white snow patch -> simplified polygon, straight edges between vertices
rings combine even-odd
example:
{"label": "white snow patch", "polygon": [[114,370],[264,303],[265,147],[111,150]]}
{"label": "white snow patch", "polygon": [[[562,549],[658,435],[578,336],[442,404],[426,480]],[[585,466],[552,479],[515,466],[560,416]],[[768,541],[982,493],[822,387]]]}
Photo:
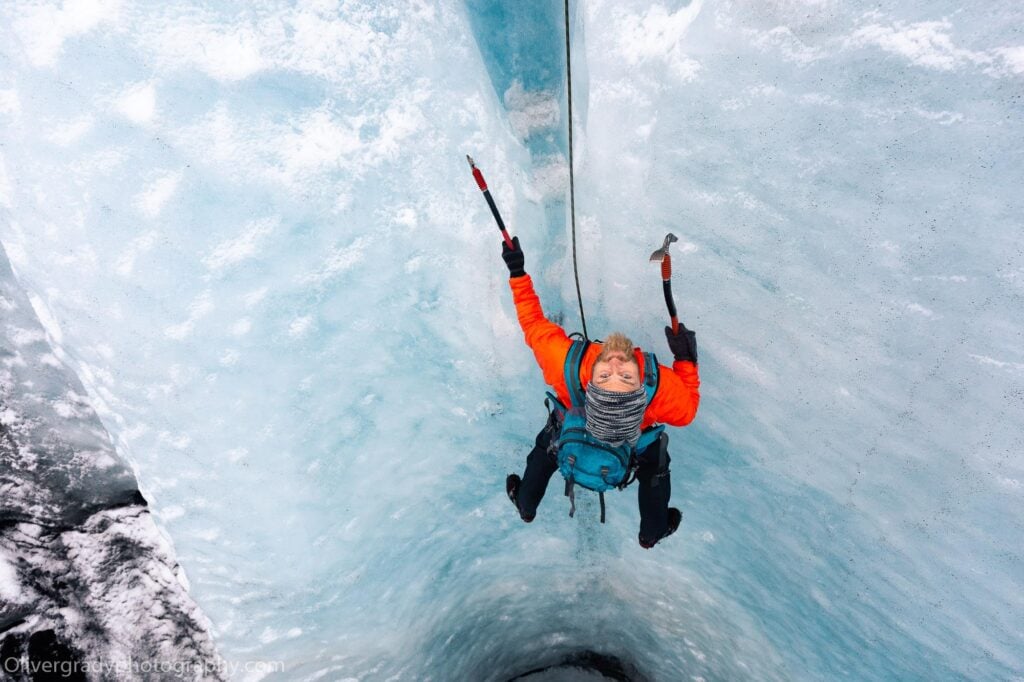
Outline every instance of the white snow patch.
{"label": "white snow patch", "polygon": [[404,266],[404,271],[408,274],[416,272],[423,266],[423,256],[416,256],[407,260]]}
{"label": "white snow patch", "polygon": [[194,535],[201,540],[209,542],[213,542],[219,538],[221,534],[220,530],[216,528],[210,528],[208,529],[198,530],[194,532]]}
{"label": "white snow patch", "polygon": [[252,328],[252,323],[250,319],[246,318],[242,318],[234,323],[231,327],[230,330],[231,335],[238,337],[248,334]]}
{"label": "white snow patch", "polygon": [[799,97],[799,101],[805,104],[821,106],[838,109],[843,106],[842,102],[829,95],[818,93],[807,93]]}
{"label": "white snow patch", "polygon": [[189,315],[187,319],[181,323],[169,326],[165,328],[165,335],[169,338],[177,340],[181,340],[189,336],[192,332],[197,321],[214,310],[215,306],[213,302],[211,294],[207,291],[202,293],[194,299],[189,308]]}
{"label": "white snow patch", "polygon": [[47,305],[44,301],[34,294],[30,294],[29,299],[33,309],[38,317],[39,321],[49,338],[56,344],[61,344],[63,340],[63,334],[59,324]]}
{"label": "white snow patch", "polygon": [[300,338],[304,336],[309,332],[313,325],[313,320],[312,316],[302,316],[294,319],[290,324],[288,330],[288,335],[294,338]]}
{"label": "white snow patch", "polygon": [[591,97],[592,104],[611,102],[631,105],[635,109],[648,108],[651,104],[650,96],[644,89],[637,86],[634,82],[627,80],[619,80],[617,81],[600,81],[592,84]]}
{"label": "white snow patch", "polygon": [[93,128],[95,121],[92,116],[87,116],[58,125],[53,127],[46,136],[48,140],[59,146],[65,147],[70,145],[80,139]]}
{"label": "white snow patch", "polygon": [[232,463],[236,463],[247,457],[249,454],[249,450],[243,447],[241,448],[235,448],[230,450],[226,453],[228,460]]}
{"label": "white snow patch", "polygon": [[247,293],[244,297],[244,303],[246,307],[251,308],[261,302],[268,292],[270,287],[262,287]]}
{"label": "white snow patch", "polygon": [[119,276],[127,277],[131,275],[134,270],[137,257],[152,250],[159,240],[159,233],[155,231],[149,231],[137,237],[131,242],[126,250],[120,255],[115,263],[115,271]]}
{"label": "white snow patch", "polygon": [[935,313],[930,309],[917,303],[906,303],[906,309],[923,316],[929,318],[935,317]]}
{"label": "white snow patch", "polygon": [[101,469],[108,469],[120,464],[120,462],[108,452],[101,452],[94,457],[94,464]]}
{"label": "white snow patch", "polygon": [[57,400],[52,403],[52,408],[57,415],[66,419],[70,419],[79,415],[78,410],[71,404],[62,400]]}
{"label": "white snow patch", "polygon": [[965,117],[962,113],[947,111],[930,111],[918,108],[914,108],[914,113],[919,116],[928,120],[934,121],[942,125],[951,125],[963,121]]}
{"label": "white snow patch", "polygon": [[875,23],[863,26],[856,30],[846,41],[847,47],[875,46],[885,51],[905,58],[915,65],[949,72],[964,64],[985,65],[993,62],[993,55],[965,49],[956,46],[951,36],[952,24],[947,18],[939,21],[926,21],[909,24],[899,21],[886,25]]}
{"label": "white snow patch", "polygon": [[770,374],[759,366],[753,358],[738,350],[723,347],[720,354],[722,363],[737,375],[752,381],[762,386],[767,386],[774,383]]}
{"label": "white snow patch", "polygon": [[284,166],[283,175],[291,182],[301,181],[306,174],[338,166],[347,158],[354,158],[364,145],[359,134],[366,117],[352,117],[342,120],[326,107],[320,107],[292,125],[286,134],[282,135],[277,149]]}
{"label": "white snow patch", "polygon": [[703,0],[695,0],[671,14],[662,4],[655,4],[643,14],[627,14],[619,18],[618,51],[631,66],[652,60],[661,60],[676,78],[684,82],[693,80],[701,68],[699,63],[685,54],[682,48],[683,39],[702,9]]}
{"label": "white snow patch", "polygon": [[159,440],[163,443],[180,450],[186,449],[192,442],[191,438],[186,434],[182,434],[174,435],[167,431],[163,431],[158,436]]}
{"label": "white snow patch", "polygon": [[753,45],[763,50],[771,48],[777,49],[784,60],[801,64],[808,64],[822,58],[826,53],[818,48],[809,46],[797,37],[788,26],[777,26],[767,31],[759,31],[749,30],[745,31]]}
{"label": "white snow patch", "polygon": [[[10,178],[8,174],[4,157],[0,153],[0,206],[7,208],[13,208],[13,190]],[[13,244],[7,244],[8,255],[12,263],[16,262],[16,253],[23,258],[23,252],[16,252]]]}
{"label": "white snow patch", "polygon": [[9,603],[21,603],[23,596],[20,583],[17,572],[8,555],[0,552],[0,598]]}
{"label": "white snow patch", "polygon": [[400,225],[413,229],[418,226],[418,216],[415,210],[410,207],[405,207],[398,211],[395,217],[395,222]]}
{"label": "white snow patch", "polygon": [[508,111],[508,119],[513,131],[520,139],[524,139],[537,132],[552,128],[558,125],[561,114],[560,102],[554,93],[547,91],[526,91],[520,80],[515,80],[503,95],[504,102]]}
{"label": "white snow patch", "polygon": [[[408,101],[400,101],[388,109],[379,122],[380,130],[379,135],[374,139],[362,161],[365,165],[378,165],[384,161],[396,159],[406,145],[405,141],[428,125],[425,116],[418,106]],[[412,95],[414,100],[418,96]]]}
{"label": "white snow patch", "polygon": [[220,81],[228,82],[242,80],[263,69],[267,64],[262,54],[262,37],[250,26],[238,25],[226,28],[221,28],[196,21],[187,21],[183,17],[165,25],[160,33],[151,37],[151,45],[157,50],[157,58],[170,67],[191,66]]}
{"label": "white snow patch", "polygon": [[711,205],[718,205],[722,204],[727,200],[721,194],[703,191],[704,190],[699,190],[692,193],[693,198],[708,204]]}
{"label": "white snow patch", "polygon": [[127,118],[132,121],[140,124],[149,122],[153,117],[156,107],[156,95],[155,86],[151,83],[145,82],[132,85],[122,91],[116,100],[115,105],[118,111]]}
{"label": "white snow patch", "polygon": [[113,22],[118,18],[122,2],[118,0],[79,0],[63,3],[60,7],[38,3],[25,7],[20,18],[14,21],[13,28],[25,46],[30,61],[37,67],[50,67],[56,64],[65,41],[69,38],[87,33],[102,24]]}
{"label": "white snow patch", "polygon": [[12,89],[0,89],[0,114],[18,114],[21,110],[21,105],[19,96],[17,90]]}
{"label": "white snow patch", "polygon": [[559,197],[566,193],[569,179],[568,164],[563,157],[552,157],[543,162],[536,164],[532,172],[531,185],[523,194],[535,201],[540,202]]}
{"label": "white snow patch", "polygon": [[780,95],[784,92],[779,88],[773,85],[767,84],[760,84],[762,85],[753,86],[747,89],[748,94],[755,97],[766,98],[775,97]]}
{"label": "white snow patch", "polygon": [[203,263],[211,270],[215,272],[219,271],[257,255],[261,249],[266,237],[276,229],[280,222],[276,217],[251,222],[246,225],[241,234],[236,237],[226,240],[217,245],[210,254],[203,259]]}
{"label": "white snow patch", "polygon": [[302,277],[300,281],[305,284],[324,284],[335,276],[348,270],[365,259],[365,249],[370,243],[370,239],[366,237],[360,237],[347,246],[343,247],[334,247],[321,268],[316,272]]}
{"label": "white snow patch", "polygon": [[182,506],[172,505],[158,510],[159,515],[165,522],[174,520],[182,517],[186,514],[186,510]]}
{"label": "white snow patch", "polygon": [[238,350],[234,349],[227,349],[218,359],[220,364],[224,366],[232,366],[236,364],[240,358],[240,354]]}
{"label": "white snow patch", "polygon": [[8,328],[9,339],[17,346],[22,346],[45,341],[46,337],[44,332],[36,329],[14,328]]}
{"label": "white snow patch", "polygon": [[1004,64],[1006,69],[1015,74],[1024,74],[1024,46],[1015,46],[1011,47],[997,48],[994,52],[1000,57]]}
{"label": "white snow patch", "polygon": [[63,365],[57,356],[52,353],[45,353],[39,357],[39,363],[58,369],[62,369]]}
{"label": "white snow patch", "polygon": [[182,172],[176,172],[165,175],[153,182],[142,192],[135,197],[135,205],[142,214],[150,218],[156,217],[170,198],[174,195],[177,190],[182,178]]}
{"label": "white snow patch", "polygon": [[270,627],[266,627],[260,636],[260,642],[266,644],[284,638],[291,639],[299,637],[303,632],[301,628],[295,627],[291,628],[285,632],[280,632]]}
{"label": "white snow patch", "polygon": [[1002,369],[1006,369],[1016,373],[1024,373],[1024,363],[1006,361],[1002,361],[988,356],[975,354],[968,354],[972,359],[976,360],[979,364],[993,366]]}
{"label": "white snow patch", "polygon": [[100,343],[94,346],[93,345],[93,350],[102,357],[108,361],[114,359],[115,355],[115,352],[111,346],[105,343]]}

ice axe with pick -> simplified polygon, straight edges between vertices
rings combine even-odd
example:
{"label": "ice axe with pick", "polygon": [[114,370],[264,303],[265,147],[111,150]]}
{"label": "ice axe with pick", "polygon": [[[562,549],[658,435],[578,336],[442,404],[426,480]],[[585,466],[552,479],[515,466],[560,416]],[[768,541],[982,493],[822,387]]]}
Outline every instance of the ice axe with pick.
{"label": "ice axe with pick", "polygon": [[671,258],[669,252],[670,243],[678,241],[677,237],[673,233],[668,233],[665,238],[663,246],[651,254],[650,261],[661,263],[661,269],[663,285],[663,289],[665,300],[671,320],[672,333],[677,335],[679,328],[677,313],[671,289]]}
{"label": "ice axe with pick", "polygon": [[466,154],[466,158],[471,168],[472,174],[490,209],[505,243],[509,249],[515,249],[512,239],[508,233],[497,207],[481,172],[470,155]]}

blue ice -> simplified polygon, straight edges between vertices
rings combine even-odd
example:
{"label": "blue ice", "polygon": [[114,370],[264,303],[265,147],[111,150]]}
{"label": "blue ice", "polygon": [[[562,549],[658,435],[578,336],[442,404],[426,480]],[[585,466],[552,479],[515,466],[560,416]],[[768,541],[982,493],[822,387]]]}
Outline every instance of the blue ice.
{"label": "blue ice", "polygon": [[620,330],[667,359],[660,283],[647,257],[669,230],[677,234],[674,286],[681,317],[698,335],[703,402],[693,426],[672,430],[673,501],[686,514],[681,531],[650,552],[638,547],[635,490],[609,497],[609,522],[601,527],[591,498],[571,520],[554,484],[535,524],[522,524],[503,495],[504,474],[519,469],[544,416],[542,380],[515,321],[495,228],[463,158],[473,154],[524,251],[548,313],[578,331],[568,220],[564,29],[561,3],[437,0],[58,4],[13,0],[0,7],[0,240],[52,343],[66,357],[169,537],[226,660],[283,660],[286,672],[267,679],[506,679],[587,649],[620,658],[652,680],[1015,679],[1024,676],[1024,315],[1023,9],[1016,3],[709,0],[591,0],[571,3],[578,263],[590,335]]}

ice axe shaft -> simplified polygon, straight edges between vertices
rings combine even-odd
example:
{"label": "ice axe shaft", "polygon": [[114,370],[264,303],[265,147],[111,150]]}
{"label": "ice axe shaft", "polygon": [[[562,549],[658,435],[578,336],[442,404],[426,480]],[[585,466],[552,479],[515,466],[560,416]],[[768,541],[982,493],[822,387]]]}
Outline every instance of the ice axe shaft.
{"label": "ice axe shaft", "polygon": [[511,238],[508,233],[500,214],[481,172],[476,166],[471,156],[467,155],[466,158],[472,170],[473,177],[484,196],[505,242],[509,249],[515,248]]}
{"label": "ice axe shaft", "polygon": [[671,289],[671,257],[669,251],[670,243],[677,241],[677,237],[671,233],[667,233],[663,246],[651,254],[650,261],[661,263],[661,270],[663,286],[663,291],[667,308],[671,319],[671,327],[674,334],[678,333],[679,326],[677,313]]}

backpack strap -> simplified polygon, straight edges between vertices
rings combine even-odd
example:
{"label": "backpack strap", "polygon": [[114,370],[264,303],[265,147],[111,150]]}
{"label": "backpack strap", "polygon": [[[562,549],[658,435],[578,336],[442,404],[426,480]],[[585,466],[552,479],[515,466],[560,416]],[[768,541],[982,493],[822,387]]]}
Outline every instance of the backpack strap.
{"label": "backpack strap", "polygon": [[649,405],[658,389],[660,381],[660,371],[657,359],[654,353],[646,352],[644,355],[644,385],[647,403]]}
{"label": "backpack strap", "polygon": [[569,498],[570,502],[570,507],[569,516],[570,518],[574,517],[575,511],[575,501],[574,488],[575,484],[574,480],[570,475],[570,478],[566,479],[565,490],[565,496]]}
{"label": "backpack strap", "polygon": [[589,346],[589,341],[577,339],[573,341],[566,356],[564,368],[564,375],[570,400],[569,408],[579,408],[585,405],[585,397],[581,382],[580,371],[584,355]]}
{"label": "backpack strap", "polygon": [[[653,352],[644,353],[644,386],[646,394],[647,406],[652,401],[660,384],[660,371],[657,359]],[[636,446],[636,453],[642,452],[664,438],[664,442],[659,444],[663,453],[667,444],[667,437],[664,433],[665,425],[652,425],[642,432]],[[628,478],[622,487],[630,484],[636,478],[636,468],[633,468],[633,478]],[[636,462],[631,462],[632,466],[637,467]]]}

